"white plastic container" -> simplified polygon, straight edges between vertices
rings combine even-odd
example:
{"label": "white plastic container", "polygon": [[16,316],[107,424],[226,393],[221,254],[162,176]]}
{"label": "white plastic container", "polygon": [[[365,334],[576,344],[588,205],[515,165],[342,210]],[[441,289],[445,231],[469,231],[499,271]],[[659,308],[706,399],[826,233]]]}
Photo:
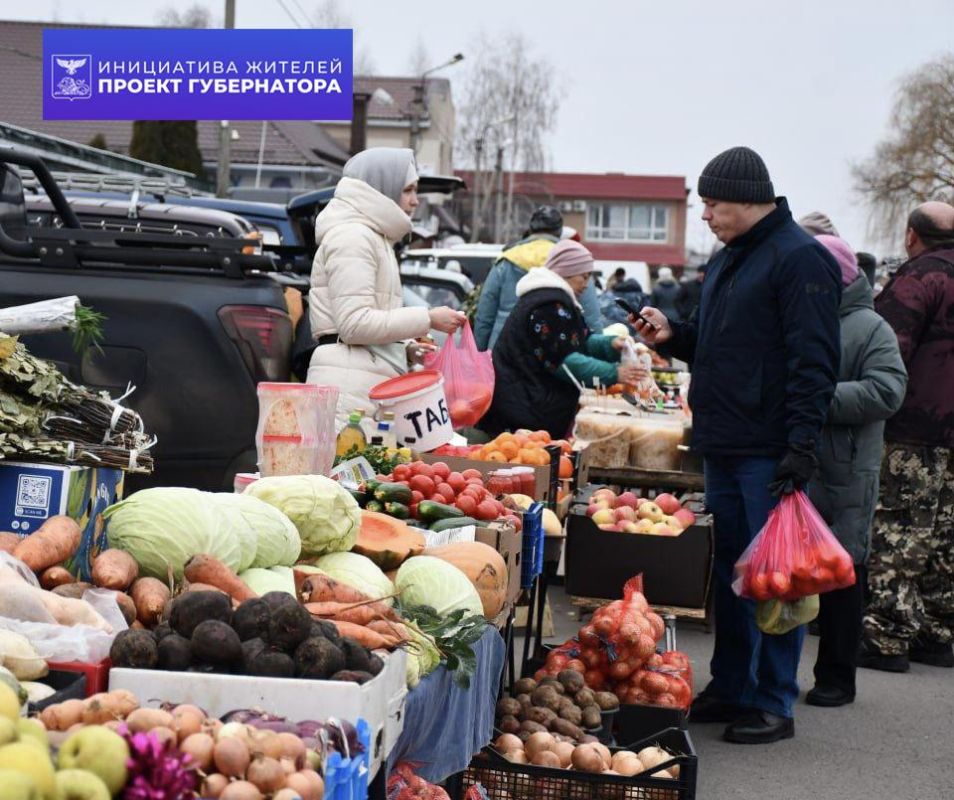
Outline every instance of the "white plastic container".
{"label": "white plastic container", "polygon": [[395,434],[399,445],[412,447],[421,452],[433,450],[450,441],[454,434],[443,387],[444,383],[443,376],[435,370],[421,370],[384,381],[371,389],[369,396],[376,406],[379,414],[390,412],[394,414],[395,424]]}
{"label": "white plastic container", "polygon": [[374,777],[403,730],[406,695],[406,653],[399,650],[389,654],[381,654],[386,666],[375,678],[362,685],[347,682],[276,678],[237,675],[114,668],[109,672],[109,690],[127,689],[138,697],[142,706],[156,708],[163,702],[195,704],[216,718],[239,708],[257,708],[286,718],[290,721],[324,720],[333,717],[354,722],[360,717],[367,721],[371,730],[370,779]]}
{"label": "white plastic container", "polygon": [[259,473],[236,473],[236,474],[233,480],[233,492],[237,494],[243,493],[248,486],[256,482],[261,477]]}
{"label": "white plastic container", "polygon": [[256,435],[259,471],[262,477],[281,475],[315,474],[328,475],[333,464],[335,448],[335,411],[338,395],[337,387],[308,384],[262,382],[258,384],[259,420]]}

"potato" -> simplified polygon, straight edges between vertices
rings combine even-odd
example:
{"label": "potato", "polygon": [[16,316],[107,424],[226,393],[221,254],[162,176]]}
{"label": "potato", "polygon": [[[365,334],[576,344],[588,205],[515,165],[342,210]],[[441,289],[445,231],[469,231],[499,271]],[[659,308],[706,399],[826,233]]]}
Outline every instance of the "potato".
{"label": "potato", "polygon": [[84,725],[95,725],[104,723],[111,720],[119,718],[118,710],[118,706],[107,693],[99,693],[93,695],[85,700],[82,721]]}
{"label": "potato", "polygon": [[551,723],[550,730],[556,733],[560,734],[569,738],[576,742],[580,740],[584,734],[580,728],[572,723],[564,719],[558,718]]}
{"label": "potato", "polygon": [[566,691],[562,683],[552,676],[544,679],[539,683],[538,688],[545,687],[552,687],[559,695],[564,695]]}
{"label": "potato", "polygon": [[521,733],[533,734],[539,732],[547,732],[547,728],[541,724],[527,719],[520,724]]}
{"label": "potato", "polygon": [[572,695],[585,688],[585,682],[582,674],[573,670],[563,670],[558,674],[557,679],[564,688],[567,694]]}
{"label": "potato", "polygon": [[613,692],[596,692],[594,699],[595,704],[598,705],[601,710],[606,711],[618,709],[620,704],[617,696]]}
{"label": "potato", "polygon": [[581,709],[575,705],[569,704],[560,708],[559,715],[562,719],[567,721],[577,726],[582,724],[583,713]]}
{"label": "potato", "polygon": [[530,720],[538,723],[542,725],[547,726],[557,718],[556,713],[546,707],[531,707],[527,713],[522,718],[522,720]]}
{"label": "potato", "polygon": [[514,716],[509,715],[502,717],[498,725],[499,729],[504,733],[509,734],[517,734],[521,729],[521,722]]}
{"label": "potato", "polygon": [[555,712],[559,709],[560,696],[552,685],[541,685],[531,694],[531,701],[534,706],[549,708]]}
{"label": "potato", "polygon": [[128,715],[127,724],[132,733],[146,732],[158,727],[173,728],[174,722],[172,715],[169,713],[158,709],[146,708],[139,708]]}
{"label": "potato", "polygon": [[527,706],[531,705],[531,695],[528,693],[519,693],[515,699],[523,706]]}
{"label": "potato", "polygon": [[508,697],[504,697],[497,702],[496,709],[497,716],[516,716],[520,714],[521,710],[521,703],[515,699]]}
{"label": "potato", "polygon": [[531,678],[522,678],[515,683],[514,687],[514,691],[517,695],[522,694],[531,694],[537,687],[537,682]]}
{"label": "potato", "polygon": [[577,692],[574,697],[574,701],[579,708],[581,709],[596,702],[595,692],[587,687]]}
{"label": "potato", "polygon": [[590,705],[583,709],[582,716],[582,724],[585,729],[590,730],[601,727],[602,723],[602,719],[600,709],[597,705]]}

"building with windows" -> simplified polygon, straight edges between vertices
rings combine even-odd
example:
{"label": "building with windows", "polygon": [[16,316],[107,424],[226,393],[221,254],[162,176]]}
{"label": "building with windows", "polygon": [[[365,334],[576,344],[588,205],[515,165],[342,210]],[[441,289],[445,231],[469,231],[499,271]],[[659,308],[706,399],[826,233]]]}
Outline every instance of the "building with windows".
{"label": "building with windows", "polygon": [[[524,231],[534,207],[542,203],[554,204],[562,212],[565,224],[578,230],[583,243],[590,249],[604,274],[612,271],[614,265],[626,267],[627,263],[641,262],[653,267],[664,264],[679,268],[686,264],[685,244],[688,190],[684,176],[655,176],[618,173],[529,173],[515,172],[513,178],[512,219],[501,226],[501,239],[510,239]],[[481,204],[480,223],[482,234],[493,229],[496,196],[485,189],[496,181],[493,175],[484,173],[476,179]],[[457,172],[472,188],[475,184],[474,172]],[[511,176],[507,173],[501,176],[502,194],[508,193]],[[461,218],[471,219],[466,209]],[[465,201],[471,209],[472,198]]]}

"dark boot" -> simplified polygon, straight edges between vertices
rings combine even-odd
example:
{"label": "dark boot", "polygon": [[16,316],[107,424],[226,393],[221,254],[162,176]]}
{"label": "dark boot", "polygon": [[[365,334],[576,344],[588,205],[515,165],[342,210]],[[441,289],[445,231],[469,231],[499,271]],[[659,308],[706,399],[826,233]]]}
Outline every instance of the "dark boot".
{"label": "dark boot", "polygon": [[752,710],[749,714],[725,728],[724,737],[727,742],[746,744],[767,744],[794,737],[794,719],[778,716],[765,711],[757,710]]}
{"label": "dark boot", "polygon": [[909,671],[910,667],[908,654],[896,655],[883,655],[869,640],[863,640],[859,649],[857,665],[859,667],[897,673],[903,673]]}
{"label": "dark boot", "polygon": [[852,703],[854,700],[854,694],[840,688],[832,686],[816,685],[813,689],[808,692],[806,696],[806,703],[810,705],[821,707],[837,707]]}
{"label": "dark boot", "polygon": [[689,721],[696,723],[723,723],[734,722],[747,713],[747,709],[733,703],[726,702],[712,693],[703,691],[692,702],[689,713]]}
{"label": "dark boot", "polygon": [[954,668],[954,648],[951,643],[942,644],[931,642],[925,642],[920,639],[915,639],[910,648],[909,655],[910,661],[921,663],[935,667]]}

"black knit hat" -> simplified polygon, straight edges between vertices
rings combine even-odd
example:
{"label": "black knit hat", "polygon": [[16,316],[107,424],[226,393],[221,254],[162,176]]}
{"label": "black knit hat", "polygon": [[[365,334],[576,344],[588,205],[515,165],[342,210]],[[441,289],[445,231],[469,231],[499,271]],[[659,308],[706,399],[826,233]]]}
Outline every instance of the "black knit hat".
{"label": "black knit hat", "polygon": [[558,209],[550,205],[541,205],[532,213],[529,223],[529,228],[530,232],[556,232],[558,235],[562,230],[564,224],[562,215]]}
{"label": "black knit hat", "polygon": [[768,171],[762,158],[752,149],[738,145],[719,154],[706,165],[698,181],[698,195],[703,198],[741,203],[772,203],[776,198]]}

